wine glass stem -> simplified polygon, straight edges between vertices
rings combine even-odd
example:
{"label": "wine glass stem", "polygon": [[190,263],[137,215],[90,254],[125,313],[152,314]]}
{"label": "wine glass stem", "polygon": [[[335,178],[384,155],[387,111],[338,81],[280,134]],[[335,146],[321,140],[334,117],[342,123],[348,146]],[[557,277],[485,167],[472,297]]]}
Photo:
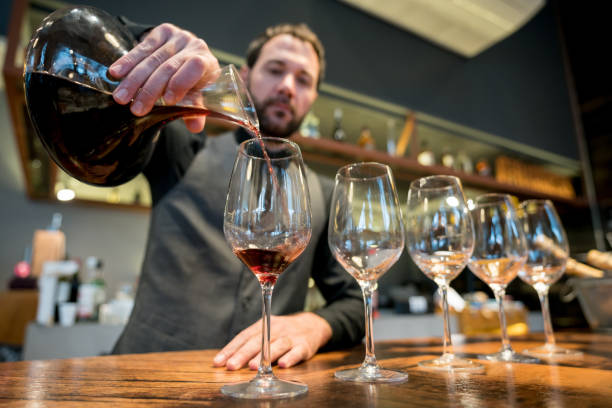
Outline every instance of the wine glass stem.
{"label": "wine glass stem", "polygon": [[270,343],[270,329],[271,303],[272,293],[274,288],[273,284],[267,282],[262,285],[263,308],[262,313],[262,336],[261,357],[258,369],[258,377],[263,378],[271,377],[273,376],[271,364]]}
{"label": "wine glass stem", "polygon": [[555,346],[555,340],[552,325],[550,313],[549,303],[548,296],[548,287],[544,288],[537,290],[539,298],[541,304],[541,308],[543,317],[543,322],[544,330],[546,338],[546,346],[549,347]]}
{"label": "wine glass stem", "polygon": [[501,334],[502,344],[502,352],[512,351],[507,331],[507,326],[505,314],[503,304],[503,299],[505,295],[505,287],[499,287],[492,288],[498,305],[499,317]]}
{"label": "wine glass stem", "polygon": [[448,304],[448,299],[447,295],[448,291],[448,286],[444,284],[439,286],[441,293],[442,297],[443,313],[444,329],[443,344],[443,356],[452,356],[453,352],[452,347],[452,343],[450,329],[449,311]]}
{"label": "wine glass stem", "polygon": [[369,367],[373,368],[377,367],[377,363],[375,355],[373,334],[372,330],[373,324],[373,314],[372,299],[376,283],[370,281],[360,282],[364,299],[365,315],[366,343],[366,352],[365,359],[362,365],[363,369]]}

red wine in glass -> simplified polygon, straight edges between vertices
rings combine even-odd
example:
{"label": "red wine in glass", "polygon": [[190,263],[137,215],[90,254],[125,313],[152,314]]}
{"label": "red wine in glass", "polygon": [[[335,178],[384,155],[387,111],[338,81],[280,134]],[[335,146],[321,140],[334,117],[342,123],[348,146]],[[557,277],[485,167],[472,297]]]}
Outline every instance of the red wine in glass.
{"label": "red wine in glass", "polygon": [[268,283],[275,284],[278,277],[304,250],[305,245],[298,245],[285,248],[267,249],[252,248],[242,249],[238,249],[233,252],[242,260],[257,277],[261,284]]}

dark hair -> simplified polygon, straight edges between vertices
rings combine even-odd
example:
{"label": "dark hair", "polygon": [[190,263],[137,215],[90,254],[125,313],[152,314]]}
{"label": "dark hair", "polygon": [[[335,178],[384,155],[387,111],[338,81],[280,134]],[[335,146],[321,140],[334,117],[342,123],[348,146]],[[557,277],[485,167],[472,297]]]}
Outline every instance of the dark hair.
{"label": "dark hair", "polygon": [[284,23],[268,27],[264,32],[251,41],[247,50],[247,66],[252,69],[260,55],[262,47],[272,38],[279,35],[288,34],[312,45],[317,55],[320,64],[317,83],[317,89],[324,78],[325,68],[325,51],[321,42],[317,36],[306,24],[302,23],[296,24]]}

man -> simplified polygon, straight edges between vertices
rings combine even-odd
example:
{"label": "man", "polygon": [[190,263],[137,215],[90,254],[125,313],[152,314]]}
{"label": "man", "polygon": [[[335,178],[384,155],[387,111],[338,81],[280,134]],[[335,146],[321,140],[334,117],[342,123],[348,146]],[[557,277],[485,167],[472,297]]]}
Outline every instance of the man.
{"label": "man", "polygon": [[[148,243],[133,314],[115,348],[116,353],[223,347],[214,359],[214,364],[232,370],[247,366],[257,369],[261,344],[261,304],[258,281],[232,252],[223,235],[223,213],[228,183],[238,143],[252,137],[243,129],[206,139],[189,133],[179,124],[173,122],[162,131],[154,155],[145,172],[150,183],[154,202]],[[283,274],[276,285],[272,307],[273,315],[271,325],[271,358],[281,367],[289,367],[313,356],[322,346],[337,347],[355,345],[363,336],[363,308],[360,290],[353,279],[334,261],[327,244],[327,223],[332,186],[329,180],[321,179],[308,169],[307,176],[311,195],[313,236],[307,249]],[[288,138],[297,129],[317,96],[317,90],[324,71],[324,50],[317,37],[304,25],[284,25],[269,28],[249,46],[246,66],[240,72],[255,103],[262,135]],[[111,74],[123,80],[114,93],[115,100],[122,104],[130,103],[134,115],[145,115],[160,97],[169,105],[189,97],[189,93],[218,77],[219,65],[205,43],[191,34],[170,24],[164,24],[151,30],[141,43],[111,66]],[[312,275],[328,304],[316,312],[303,312],[308,280]],[[205,118],[189,118],[184,123],[191,132],[202,131]]]}

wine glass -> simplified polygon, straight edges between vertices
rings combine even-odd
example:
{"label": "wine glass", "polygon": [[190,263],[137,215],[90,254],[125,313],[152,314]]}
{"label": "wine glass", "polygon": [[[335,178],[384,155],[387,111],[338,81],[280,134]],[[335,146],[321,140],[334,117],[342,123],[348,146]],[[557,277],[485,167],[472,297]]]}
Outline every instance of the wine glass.
{"label": "wine glass", "polygon": [[474,250],[470,258],[468,265],[472,272],[489,286],[494,293],[498,306],[502,343],[502,348],[499,352],[481,357],[493,361],[533,363],[539,361],[532,357],[517,353],[512,349],[507,331],[503,300],[507,285],[516,277],[519,270],[524,264],[527,256],[527,248],[523,231],[510,196],[505,194],[485,194],[475,199],[475,206],[471,211],[474,224],[475,241]]}
{"label": "wine glass", "polygon": [[328,232],[328,240],[333,255],[344,268],[349,273],[357,280],[363,292],[365,309],[366,343],[366,355],[361,367],[337,371],[334,376],[340,380],[362,382],[397,382],[407,380],[407,374],[399,371],[383,369],[377,363],[374,350],[372,318],[372,297],[377,287],[377,280],[399,259],[404,246],[404,230],[402,222],[401,211],[391,170],[387,165],[371,162],[346,165],[339,169],[335,178],[335,185],[332,198]]}
{"label": "wine glass", "polygon": [[444,323],[443,352],[441,357],[431,360],[422,361],[418,364],[425,369],[448,371],[482,371],[484,366],[474,361],[458,357],[453,355],[449,321],[447,294],[450,283],[465,267],[473,249],[474,239],[472,221],[465,200],[460,180],[456,177],[441,175],[421,178],[414,181],[410,184],[408,195],[406,220],[407,248],[412,258],[421,271],[438,285],[442,296]]}
{"label": "wine glass", "polygon": [[527,240],[528,254],[525,265],[517,272],[520,278],[535,289],[538,294],[541,305],[546,341],[545,345],[523,351],[527,354],[547,359],[573,358],[582,356],[581,351],[562,348],[556,345],[551,321],[548,297],[549,287],[558,280],[564,272],[569,251],[569,246],[565,231],[552,203],[548,200],[526,200],[519,205],[519,216]]}
{"label": "wine glass", "polygon": [[292,397],[307,392],[308,386],[299,382],[279,380],[272,372],[270,349],[270,321],[271,299],[274,286],[280,274],[303,252],[311,237],[311,213],[309,193],[300,149],[294,142],[280,138],[249,139],[240,145],[231,177],[224,214],[224,234],[235,254],[256,276],[261,286],[263,299],[262,324],[262,343],[261,358],[257,375],[251,381],[222,386],[221,393],[238,398],[264,399]]}

